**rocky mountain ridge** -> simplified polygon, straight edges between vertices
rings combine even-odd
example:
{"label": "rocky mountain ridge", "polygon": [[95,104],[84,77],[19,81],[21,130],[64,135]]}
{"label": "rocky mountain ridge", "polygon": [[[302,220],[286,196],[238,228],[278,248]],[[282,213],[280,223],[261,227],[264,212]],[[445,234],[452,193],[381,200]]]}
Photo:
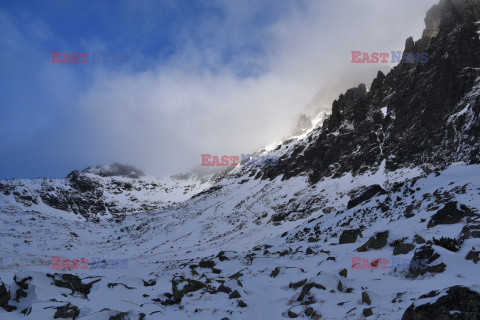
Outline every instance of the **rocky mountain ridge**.
{"label": "rocky mountain ridge", "polygon": [[131,166],[114,163],[110,165],[102,165],[73,171],[62,179],[45,178],[29,179],[12,179],[0,181],[0,200],[6,205],[10,205],[22,210],[37,210],[41,211],[56,210],[62,215],[61,211],[67,212],[91,221],[97,221],[101,218],[123,219],[126,214],[163,209],[180,203],[197,193],[208,187],[213,183],[212,174],[201,177],[193,173],[186,175],[178,175],[167,178],[157,178],[145,175],[142,171]]}
{"label": "rocky mountain ridge", "polygon": [[480,160],[480,125],[478,117],[480,106],[478,95],[480,88],[480,43],[479,39],[480,3],[474,0],[443,0],[429,10],[425,19],[426,27],[421,39],[415,41],[411,38],[406,39],[405,52],[428,53],[428,63],[400,63],[386,75],[379,71],[368,90],[364,84],[346,91],[332,104],[332,114],[303,141],[292,146],[290,152],[283,154],[279,161],[280,165],[274,168],[267,168],[261,176],[269,179],[282,175],[284,179],[307,173],[312,183],[326,176],[338,176],[347,172],[360,173],[377,167],[385,160],[387,169],[392,170],[401,167],[431,164],[440,166],[459,161],[477,164]]}

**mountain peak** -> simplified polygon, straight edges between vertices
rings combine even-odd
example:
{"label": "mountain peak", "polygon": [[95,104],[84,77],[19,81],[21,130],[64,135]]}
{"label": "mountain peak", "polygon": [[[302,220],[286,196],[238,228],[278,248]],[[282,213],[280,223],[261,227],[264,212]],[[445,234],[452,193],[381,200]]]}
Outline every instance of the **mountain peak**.
{"label": "mountain peak", "polygon": [[81,171],[83,172],[92,173],[102,177],[111,177],[116,176],[137,179],[146,175],[144,172],[138,169],[133,166],[119,163],[114,161],[114,163],[105,165],[98,165],[94,167],[89,167]]}
{"label": "mountain peak", "polygon": [[379,167],[385,160],[385,169],[392,170],[403,167],[431,164],[435,166],[447,165],[456,162],[479,163],[480,121],[478,117],[479,101],[473,98],[480,92],[480,43],[479,38],[480,2],[471,0],[443,0],[428,11],[425,19],[426,27],[421,39],[415,42],[411,37],[405,41],[405,52],[427,55],[428,61],[401,62],[386,75],[379,72],[368,92],[364,84],[348,90],[333,102],[331,115],[325,120],[321,129],[312,133],[281,157],[277,167],[264,169],[264,177],[271,179],[280,175],[285,179],[295,176],[308,174],[312,183],[323,177],[340,175],[347,172],[357,174]]}

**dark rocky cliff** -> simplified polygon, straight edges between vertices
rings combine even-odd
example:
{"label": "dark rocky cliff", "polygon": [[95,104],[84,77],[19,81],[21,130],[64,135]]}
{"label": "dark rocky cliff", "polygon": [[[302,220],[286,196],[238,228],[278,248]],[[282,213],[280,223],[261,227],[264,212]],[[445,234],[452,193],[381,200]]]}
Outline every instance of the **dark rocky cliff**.
{"label": "dark rocky cliff", "polygon": [[400,63],[386,75],[379,72],[368,91],[364,84],[348,90],[333,103],[331,116],[304,141],[295,145],[291,151],[281,158],[277,167],[266,168],[263,172],[263,178],[273,178],[283,174],[284,179],[306,173],[313,183],[323,177],[339,175],[345,172],[360,173],[369,169],[376,169],[384,160],[387,169],[393,170],[399,167],[425,164],[444,165],[457,161],[476,163],[480,162],[479,147],[480,124],[479,117],[480,102],[478,96],[480,89],[480,43],[478,31],[480,27],[480,0],[443,0],[429,10],[425,19],[426,26],[422,38],[415,42],[411,37],[406,40],[404,52],[428,53],[428,61],[424,63]]}

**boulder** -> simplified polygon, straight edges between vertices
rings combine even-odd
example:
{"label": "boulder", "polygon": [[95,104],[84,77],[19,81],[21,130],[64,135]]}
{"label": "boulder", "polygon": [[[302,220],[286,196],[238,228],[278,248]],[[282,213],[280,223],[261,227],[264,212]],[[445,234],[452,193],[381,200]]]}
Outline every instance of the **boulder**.
{"label": "boulder", "polygon": [[464,226],[461,232],[460,237],[461,239],[480,238],[480,224],[469,224],[465,226]]}
{"label": "boulder", "polygon": [[7,307],[8,309],[8,302],[10,301],[11,297],[11,295],[9,291],[4,283],[0,281],[0,307],[6,310]]}
{"label": "boulder", "polygon": [[82,294],[85,298],[90,292],[91,288],[94,283],[101,281],[101,279],[98,279],[85,284],[83,283],[81,278],[75,275],[64,273],[66,274],[62,274],[46,275],[53,278],[53,285],[60,287],[66,288],[72,290],[71,294],[78,293]]}
{"label": "boulder", "polygon": [[440,256],[433,248],[431,244],[428,244],[423,246],[416,250],[413,257],[411,261],[409,270],[412,277],[416,277],[424,274],[428,272],[433,273],[440,273],[445,271],[446,267],[444,263],[438,261]]}
{"label": "boulder", "polygon": [[[419,305],[419,301],[409,307],[402,316],[402,320],[431,320],[448,319],[469,320],[480,319],[480,294],[466,287],[460,286],[453,286],[441,292],[433,291],[426,295],[420,297],[420,301],[424,298],[426,299],[425,303]],[[440,296],[436,301],[432,302],[430,298]]]}
{"label": "boulder", "polygon": [[297,297],[297,301],[303,301],[303,300],[308,293],[309,293],[312,288],[323,289],[321,290],[326,290],[326,289],[323,285],[312,282],[308,283],[306,283],[302,288],[302,290],[298,298]]}
{"label": "boulder", "polygon": [[460,204],[456,201],[451,201],[446,204],[443,208],[439,210],[433,215],[428,223],[427,227],[430,228],[438,225],[445,224],[454,224],[460,222],[461,219],[467,216],[473,216],[473,212],[467,206]]}
{"label": "boulder", "polygon": [[476,265],[479,260],[480,262],[480,251],[478,251],[470,250],[465,257],[466,260],[472,260]]}
{"label": "boulder", "polygon": [[406,254],[415,249],[415,245],[413,244],[408,243],[404,244],[403,243],[394,247],[393,254],[393,255]]}
{"label": "boulder", "polygon": [[358,252],[364,252],[368,251],[372,249],[377,250],[382,248],[386,246],[389,232],[387,231],[383,231],[385,232],[379,232],[377,233],[373,236],[363,245],[358,248],[357,249]]}
{"label": "boulder", "polygon": [[172,293],[174,298],[176,302],[180,302],[184,295],[191,292],[194,292],[206,287],[207,286],[203,283],[199,281],[190,279],[180,278],[181,279],[174,278],[171,283],[172,283]]}
{"label": "boulder", "polygon": [[355,243],[358,236],[361,235],[361,230],[359,229],[353,229],[351,230],[344,230],[340,236],[339,239],[339,244],[354,243]]}
{"label": "boulder", "polygon": [[54,315],[54,319],[62,318],[63,319],[68,319],[66,318],[73,319],[77,319],[80,313],[80,312],[79,308],[73,305],[70,304],[72,303],[67,303],[66,305],[58,307],[55,307],[56,311]]}

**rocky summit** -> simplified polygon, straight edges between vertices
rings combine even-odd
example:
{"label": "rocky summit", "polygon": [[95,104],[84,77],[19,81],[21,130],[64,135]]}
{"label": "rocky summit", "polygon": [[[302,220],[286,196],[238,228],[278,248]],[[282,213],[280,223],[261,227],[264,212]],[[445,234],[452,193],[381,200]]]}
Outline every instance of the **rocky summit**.
{"label": "rocky summit", "polygon": [[279,166],[239,166],[219,174],[197,174],[193,171],[162,179],[152,177],[133,167],[116,163],[73,171],[64,178],[13,179],[0,181],[0,319],[219,319],[467,319],[480,319],[480,197],[480,95],[480,2],[476,0],[442,0],[426,13],[424,34],[417,40],[410,38],[405,41],[405,52],[428,53],[428,63],[400,63],[387,74],[379,73],[368,88],[364,83],[348,90],[334,101],[330,115],[321,123],[315,125],[305,116],[294,134],[276,144],[257,151],[255,155],[279,156]]}
{"label": "rocky summit", "polygon": [[480,125],[477,116],[480,108],[478,99],[480,68],[480,47],[478,30],[480,17],[480,2],[472,0],[446,0],[439,3],[429,10],[425,19],[426,26],[421,39],[415,41],[411,38],[406,39],[404,52],[428,53],[428,63],[400,63],[386,75],[379,71],[369,89],[363,84],[348,90],[333,103],[331,115],[302,142],[291,146],[291,152],[286,152],[279,161],[280,165],[263,173],[264,177],[272,179],[280,175],[285,179],[307,173],[312,183],[326,176],[337,176],[347,172],[360,173],[377,168],[384,160],[387,171],[413,165],[417,166],[427,163],[441,166],[455,162],[478,163],[480,159],[479,148]]}

